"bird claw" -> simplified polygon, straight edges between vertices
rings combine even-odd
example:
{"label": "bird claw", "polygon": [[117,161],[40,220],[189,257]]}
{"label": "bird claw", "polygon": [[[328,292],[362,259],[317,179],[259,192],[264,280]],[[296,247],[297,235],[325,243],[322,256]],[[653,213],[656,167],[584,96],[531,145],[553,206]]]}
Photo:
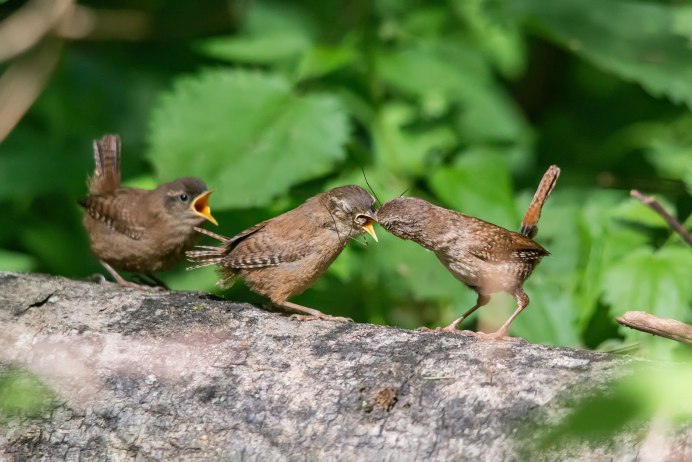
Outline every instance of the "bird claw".
{"label": "bird claw", "polygon": [[501,332],[486,333],[480,332],[474,332],[473,335],[481,340],[487,340],[492,341],[496,340],[500,341],[519,342],[526,342],[526,340],[520,337],[514,337],[508,336]]}
{"label": "bird claw", "polygon": [[354,322],[351,318],[334,316],[322,314],[323,315],[309,315],[297,314],[293,314],[289,317],[292,319],[296,319],[302,321],[324,320],[329,321],[337,322],[352,323]]}
{"label": "bird claw", "polygon": [[459,330],[455,327],[449,326],[444,327],[430,328],[423,326],[416,329],[418,331],[424,332],[439,333],[451,333],[463,335],[468,336],[472,336],[476,334],[475,332],[466,330]]}
{"label": "bird claw", "polygon": [[453,326],[447,326],[445,327],[438,327],[433,329],[426,327],[420,327],[416,329],[418,331],[436,333],[451,333],[468,337],[474,337],[480,340],[491,341],[495,340],[517,342],[525,342],[525,339],[518,337],[512,337],[504,335],[502,332],[485,333],[468,330],[460,330]]}
{"label": "bird claw", "polygon": [[101,284],[105,284],[109,282],[103,274],[98,273],[94,273],[85,278],[87,281]]}
{"label": "bird claw", "polygon": [[119,281],[117,282],[116,282],[118,286],[126,288],[130,288],[140,290],[157,290],[157,287],[144,284],[140,284],[130,281]]}

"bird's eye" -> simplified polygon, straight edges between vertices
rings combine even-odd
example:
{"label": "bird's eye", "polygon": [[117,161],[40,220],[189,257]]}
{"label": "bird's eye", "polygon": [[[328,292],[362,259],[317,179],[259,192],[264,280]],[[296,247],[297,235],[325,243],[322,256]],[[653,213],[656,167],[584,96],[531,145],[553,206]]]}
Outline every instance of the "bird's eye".
{"label": "bird's eye", "polygon": [[179,195],[179,199],[183,202],[186,202],[189,198],[187,194],[185,193],[183,193]]}

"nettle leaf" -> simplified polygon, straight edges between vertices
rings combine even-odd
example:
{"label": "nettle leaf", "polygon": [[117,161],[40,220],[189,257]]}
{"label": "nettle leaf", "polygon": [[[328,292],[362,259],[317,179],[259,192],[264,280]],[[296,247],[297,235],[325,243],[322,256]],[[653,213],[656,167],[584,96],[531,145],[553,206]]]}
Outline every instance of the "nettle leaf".
{"label": "nettle leaf", "polygon": [[344,67],[352,65],[358,58],[355,40],[346,40],[341,44],[336,46],[322,45],[315,45],[304,53],[297,70],[298,80],[302,80],[319,77],[328,74]]}
{"label": "nettle leaf", "polygon": [[502,17],[501,12],[493,9],[487,2],[473,2],[461,1],[454,3],[454,11],[468,28],[470,33],[479,47],[483,48],[483,52],[504,77],[513,78],[520,76],[526,68],[527,54],[524,42],[525,38],[519,25],[514,19]]}
{"label": "nettle leaf", "polygon": [[186,77],[177,81],[173,90],[162,96],[152,116],[149,157],[160,179],[167,180],[182,176],[202,177],[211,188],[227,188],[213,196],[213,207],[221,209],[249,207],[265,205],[294,185],[327,174],[345,157],[343,146],[349,134],[348,119],[338,99],[324,94],[296,95],[286,80],[278,76],[238,70],[218,69],[204,71],[192,77]]}
{"label": "nettle leaf", "polygon": [[457,138],[451,129],[444,127],[439,127],[423,130],[413,130],[405,126],[415,120],[415,109],[409,105],[400,103],[385,105],[380,111],[373,128],[374,148],[378,161],[382,162],[385,167],[395,172],[418,175],[424,173],[427,158],[434,152],[443,152],[452,148],[457,143]]}
{"label": "nettle leaf", "polygon": [[[520,337],[524,337],[535,343],[544,343],[575,346],[580,344],[578,332],[575,326],[574,298],[572,296],[573,285],[570,277],[564,277],[559,273],[553,272],[550,257],[548,257],[546,262],[542,262],[536,269],[530,279],[525,283],[524,288],[530,299],[530,304],[521,314],[512,325],[513,332]],[[516,309],[514,304],[512,310]]]}
{"label": "nettle leaf", "polygon": [[673,31],[682,36],[687,37],[688,40],[692,41],[692,5],[687,5],[679,4],[672,8],[671,9],[673,17]]}
{"label": "nettle leaf", "polygon": [[[612,210],[612,217],[616,219],[631,223],[635,223],[651,227],[668,228],[667,222],[656,212],[646,205],[633,198],[623,202]],[[656,199],[667,211],[672,212],[671,215],[676,216],[675,207],[663,198],[657,196]]]}
{"label": "nettle leaf", "polygon": [[692,106],[692,50],[689,46],[689,39],[674,31],[674,8],[663,4],[612,0],[605,2],[598,0],[555,0],[548,2],[541,0],[524,0],[513,4],[523,13],[534,19],[549,36],[576,54],[590,61],[597,66],[624,79],[637,82],[653,95],[664,95],[672,101]]}
{"label": "nettle leaf", "polygon": [[692,192],[692,117],[685,115],[671,123],[658,125],[658,130],[647,139],[648,143],[646,155],[647,160],[654,166],[660,175],[670,178],[680,179],[685,182],[688,191]]}
{"label": "nettle leaf", "polygon": [[482,53],[469,43],[440,43],[432,41],[379,56],[379,67],[383,80],[400,91],[414,95],[423,101],[430,100],[441,100],[446,103],[454,102],[460,106],[458,121],[460,131],[468,142],[489,140],[498,141],[524,141],[528,138],[526,124],[515,103],[497,83]]}
{"label": "nettle leaf", "polygon": [[467,151],[459,155],[457,160],[453,165],[440,167],[432,173],[429,184],[436,195],[457,211],[474,216],[509,229],[518,229],[520,225],[520,219],[516,211],[513,195],[513,190],[506,156],[488,149],[476,148]]}
{"label": "nettle leaf", "polygon": [[678,247],[666,247],[657,251],[647,248],[639,248],[612,264],[604,275],[602,286],[604,300],[611,305],[611,311],[616,317],[627,311],[645,311],[658,316],[690,322],[690,305],[692,301],[692,285],[690,285],[690,270],[692,266],[692,253],[688,248]]}
{"label": "nettle leaf", "polygon": [[234,35],[226,37],[215,37],[198,42],[197,48],[203,53],[214,58],[237,62],[269,64],[290,59],[295,59],[312,45],[311,28],[309,21],[295,9],[283,4],[262,2],[254,2],[241,29]]}
{"label": "nettle leaf", "polygon": [[[581,252],[585,257],[583,268],[577,273],[579,277],[579,287],[575,295],[576,305],[579,311],[579,319],[582,329],[586,326],[599,306],[598,301],[602,293],[604,274],[613,262],[621,261],[629,255],[646,245],[647,236],[621,220],[613,219],[613,210],[618,208],[623,201],[623,194],[612,191],[583,191],[579,216],[583,248]],[[627,197],[624,201],[631,201]]]}
{"label": "nettle leaf", "polygon": [[[579,233],[579,213],[583,205],[587,192],[563,187],[558,183],[557,188],[548,199],[539,222],[536,240],[552,254],[544,258],[524,284],[524,288],[530,299],[530,304],[512,325],[514,334],[529,339],[533,342],[566,345],[579,345],[579,332],[576,320],[583,305],[574,296],[579,274],[581,241]],[[526,210],[534,192],[526,190],[518,204],[519,211]]]}

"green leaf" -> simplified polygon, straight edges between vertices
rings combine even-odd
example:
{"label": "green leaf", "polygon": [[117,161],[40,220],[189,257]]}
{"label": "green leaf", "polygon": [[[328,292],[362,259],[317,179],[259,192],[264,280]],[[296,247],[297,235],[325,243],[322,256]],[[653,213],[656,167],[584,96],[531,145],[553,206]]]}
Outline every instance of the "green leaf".
{"label": "green leaf", "polygon": [[198,49],[209,56],[219,59],[252,63],[269,64],[290,59],[295,59],[308,49],[312,43],[310,22],[295,9],[280,3],[258,2],[253,3],[245,22],[237,34],[227,37],[217,37],[198,42]]}
{"label": "green leaf", "polygon": [[[619,220],[613,220],[612,212],[623,200],[623,194],[610,191],[598,191],[589,193],[584,192],[580,209],[580,230],[582,246],[579,251],[583,260],[583,264],[578,273],[579,279],[578,288],[575,292],[575,302],[579,310],[579,319],[581,328],[585,328],[599,306],[598,302],[602,292],[602,283],[604,275],[612,262],[620,261],[625,257],[646,244],[647,240],[646,235],[633,229]],[[626,197],[625,201],[631,200]]]}
{"label": "green leaf", "polygon": [[53,192],[72,194],[76,197],[86,191],[84,184],[90,167],[91,157],[90,140],[86,140],[83,151],[77,153],[61,150],[61,146],[50,145],[41,132],[30,127],[20,127],[3,143],[0,158],[0,199],[4,199],[29,203],[34,197]]}
{"label": "green leaf", "polygon": [[205,180],[211,188],[228,188],[213,197],[213,207],[220,209],[248,207],[265,205],[294,185],[329,173],[345,156],[343,146],[348,136],[348,119],[338,99],[324,94],[295,95],[287,81],[279,76],[237,70],[215,69],[178,80],[173,91],[163,95],[152,117],[149,157],[161,180],[184,176],[196,176]]}
{"label": "green leaf", "polygon": [[[690,282],[690,270],[692,266],[692,254],[687,247],[665,247],[656,252],[647,248],[639,248],[612,264],[604,275],[602,288],[604,301],[610,305],[613,316],[618,316],[627,311],[645,311],[660,317],[675,319],[684,322],[691,321],[692,289]],[[649,344],[663,341],[674,347],[674,342],[653,337],[631,329],[621,329],[628,340],[639,341]]]}
{"label": "green leaf", "polygon": [[378,162],[382,162],[383,166],[387,169],[405,176],[425,174],[426,160],[430,155],[436,152],[444,152],[452,148],[457,143],[457,138],[451,129],[444,127],[422,130],[414,130],[405,126],[415,120],[415,110],[412,106],[401,103],[387,105],[382,108],[373,128],[374,148]]}
{"label": "green leaf", "polygon": [[473,45],[461,43],[446,43],[426,42],[421,44],[395,52],[384,54],[379,57],[380,71],[385,82],[399,90],[419,97],[422,102],[439,100],[448,106],[452,101],[460,105],[458,120],[459,128],[464,138],[470,141],[492,140],[497,141],[526,141],[526,123],[512,99],[497,85],[489,68],[482,55]]}
{"label": "green leaf", "polygon": [[50,404],[54,396],[51,390],[34,375],[26,371],[16,368],[5,368],[0,370],[0,417],[10,417],[18,415],[30,415],[35,416],[46,410]]}
{"label": "green leaf", "polygon": [[535,20],[548,36],[578,55],[588,60],[597,66],[626,80],[632,80],[642,85],[647,91],[656,96],[664,95],[672,101],[692,106],[692,51],[689,45],[689,38],[677,34],[673,26],[675,19],[675,9],[671,6],[650,2],[583,0],[577,2],[573,0],[555,0],[548,2],[541,0],[521,0],[512,4],[522,13]]}
{"label": "green leaf", "polygon": [[522,31],[514,21],[507,21],[498,16],[499,11],[493,11],[492,5],[485,0],[460,0],[452,3],[454,10],[468,28],[478,46],[482,48],[485,54],[492,62],[495,67],[506,77],[512,78],[520,76],[525,69],[527,57]]}
{"label": "green leaf", "polygon": [[688,192],[692,193],[692,116],[684,115],[672,123],[660,124],[655,131],[646,140],[646,158],[656,169],[661,176],[681,180],[685,182]]}
{"label": "green leaf", "polygon": [[[21,241],[25,248],[40,261],[42,269],[67,276],[75,276],[83,274],[85,270],[93,261],[85,242],[81,239],[76,239],[74,230],[58,224],[45,223],[40,227],[24,228],[21,237]],[[85,255],[88,259],[71,258],[65,256]]]}
{"label": "green leaf", "polygon": [[410,294],[418,300],[432,300],[439,299],[460,301],[460,295],[472,293],[460,282],[442,265],[433,252],[426,250],[414,242],[402,240],[392,235],[386,234],[380,240],[377,250],[378,266],[386,275],[384,285],[395,291],[404,291]]}
{"label": "green leaf", "polygon": [[0,249],[0,270],[26,272],[33,270],[36,266],[36,260],[32,255]]}
{"label": "green leaf", "polygon": [[381,54],[378,58],[379,68],[383,79],[398,90],[415,95],[419,95],[431,92],[441,92],[446,95],[463,94],[471,93],[478,90],[492,80],[492,75],[482,55],[471,47],[444,45],[434,42],[423,42],[414,46],[391,52]]}
{"label": "green leaf", "polygon": [[586,444],[602,446],[611,438],[617,438],[624,428],[644,428],[646,423],[660,419],[673,429],[680,423],[688,422],[692,416],[692,389],[689,385],[692,379],[692,365],[688,362],[681,361],[665,367],[659,363],[650,363],[640,362],[634,371],[605,384],[605,391],[601,388],[578,399],[567,414],[561,417],[556,425],[546,426],[541,422],[529,420],[520,431],[524,441],[538,441],[540,448],[530,447],[522,448],[524,459],[531,459],[532,455],[540,451],[542,455],[548,455],[549,460],[564,460],[565,448],[572,444],[575,449]]}
{"label": "green leaf", "polygon": [[511,328],[512,334],[525,338],[534,343],[543,343],[567,346],[575,346],[580,345],[579,332],[575,325],[576,315],[572,293],[574,289],[573,273],[563,273],[555,270],[560,266],[560,259],[548,256],[539,265],[525,284],[524,288],[530,299],[530,304],[514,322]]}
{"label": "green leaf", "polygon": [[518,229],[520,225],[520,218],[516,212],[511,181],[506,156],[490,149],[477,148],[466,151],[459,155],[454,165],[441,167],[432,173],[430,180],[430,186],[436,195],[457,211],[474,216],[509,229]]}
{"label": "green leaf", "polygon": [[298,80],[302,80],[312,78],[316,78],[322,76],[349,65],[358,59],[358,54],[353,41],[346,41],[338,46],[317,45],[313,47],[304,54],[298,68]]}
{"label": "green leaf", "polygon": [[[626,200],[613,209],[611,216],[615,219],[631,223],[635,223],[651,227],[664,228],[668,228],[666,221],[656,212],[646,205],[633,198]],[[657,196],[656,199],[667,211],[672,211],[671,215],[675,216],[674,207],[663,198]]]}
{"label": "green leaf", "polygon": [[688,321],[691,314],[689,308],[692,297],[692,285],[689,284],[692,265],[692,253],[688,248],[676,247],[665,247],[656,252],[647,248],[639,248],[612,265],[607,272],[603,281],[603,290],[604,298],[613,308],[613,314],[618,315],[630,310],[645,311],[658,316]]}

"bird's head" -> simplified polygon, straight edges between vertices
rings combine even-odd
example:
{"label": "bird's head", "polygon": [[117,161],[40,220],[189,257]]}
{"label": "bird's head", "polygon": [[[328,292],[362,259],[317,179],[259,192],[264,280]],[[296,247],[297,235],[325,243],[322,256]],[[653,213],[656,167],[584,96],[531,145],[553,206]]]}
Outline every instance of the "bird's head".
{"label": "bird's head", "polygon": [[164,208],[170,214],[180,218],[180,220],[195,226],[201,224],[205,219],[217,225],[219,224],[212,215],[209,203],[209,197],[213,191],[208,189],[203,181],[192,177],[186,177],[177,179],[171,182],[161,185],[158,189],[164,198]]}
{"label": "bird's head", "polygon": [[[353,185],[348,185],[335,188],[325,193],[326,207],[330,214],[330,217],[337,231],[348,236],[354,236],[366,232],[372,236],[375,241],[379,241],[372,225],[376,222],[375,199],[369,193],[359,186]],[[330,226],[329,222],[326,226]]]}

